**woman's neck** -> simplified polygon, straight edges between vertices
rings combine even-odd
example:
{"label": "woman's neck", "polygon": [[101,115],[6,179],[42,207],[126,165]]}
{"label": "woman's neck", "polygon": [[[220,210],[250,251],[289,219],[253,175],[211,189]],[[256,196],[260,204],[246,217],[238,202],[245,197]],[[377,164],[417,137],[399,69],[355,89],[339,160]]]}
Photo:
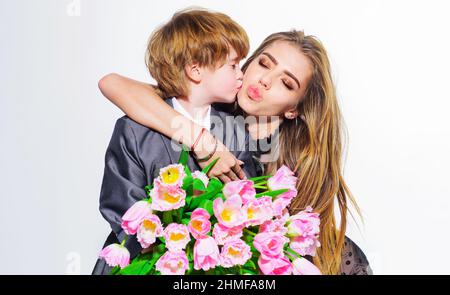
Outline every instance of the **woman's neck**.
{"label": "woman's neck", "polygon": [[269,137],[278,129],[283,120],[280,116],[273,116],[269,117],[265,116],[260,117],[256,117],[256,120],[249,120],[248,131],[253,140],[258,140]]}

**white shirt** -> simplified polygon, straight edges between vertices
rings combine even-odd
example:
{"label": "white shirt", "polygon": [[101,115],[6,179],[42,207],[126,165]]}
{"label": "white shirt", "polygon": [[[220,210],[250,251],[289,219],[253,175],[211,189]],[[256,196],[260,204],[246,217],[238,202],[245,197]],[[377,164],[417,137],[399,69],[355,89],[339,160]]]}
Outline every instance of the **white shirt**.
{"label": "white shirt", "polygon": [[173,97],[172,100],[173,108],[181,114],[189,119],[194,122],[205,128],[209,131],[210,131],[211,123],[211,119],[210,115],[211,111],[211,105],[209,106],[205,116],[202,119],[198,116],[194,119],[191,115],[179,102],[177,98]]}

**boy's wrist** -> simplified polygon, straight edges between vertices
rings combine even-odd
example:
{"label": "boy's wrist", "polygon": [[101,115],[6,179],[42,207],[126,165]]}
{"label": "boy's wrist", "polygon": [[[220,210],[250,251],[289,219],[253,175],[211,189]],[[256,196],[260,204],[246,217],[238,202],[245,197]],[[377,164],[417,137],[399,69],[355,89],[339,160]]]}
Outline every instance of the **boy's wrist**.
{"label": "boy's wrist", "polygon": [[205,130],[192,150],[192,151],[197,159],[201,159],[207,157],[212,153],[214,153],[217,148],[217,139],[210,133],[206,130]]}

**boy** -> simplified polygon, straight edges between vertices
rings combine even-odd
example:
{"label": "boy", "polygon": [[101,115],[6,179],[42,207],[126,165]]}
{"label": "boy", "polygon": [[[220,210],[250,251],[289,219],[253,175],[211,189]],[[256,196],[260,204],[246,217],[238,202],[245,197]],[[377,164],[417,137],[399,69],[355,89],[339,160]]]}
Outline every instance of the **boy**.
{"label": "boy", "polygon": [[[217,103],[232,103],[242,83],[242,73],[239,67],[239,62],[248,52],[248,38],[244,30],[226,15],[204,10],[185,10],[175,14],[170,21],[153,33],[149,41],[146,56],[146,64],[152,76],[158,83],[158,89],[164,97],[171,97],[165,101],[183,115],[198,123],[209,131],[214,120],[215,128],[211,129],[211,133],[220,132],[219,136],[223,137],[226,113],[217,110],[210,104]],[[180,154],[180,147],[165,136],[139,124],[124,116],[117,121],[105,158],[105,169],[100,198],[100,210],[104,218],[110,223],[112,231],[104,244],[120,243],[126,235],[121,227],[121,217],[135,202],[146,197],[144,187],[152,182],[158,175],[160,168],[177,162]],[[244,162],[247,176],[256,176],[256,169],[249,152],[244,151],[235,134],[228,134],[226,144],[230,151],[234,151],[236,157]],[[134,237],[130,237],[125,244],[133,258],[143,249]],[[107,274],[112,270],[103,260],[98,259],[92,274]],[[200,170],[197,161],[190,157],[188,163],[191,170]]]}

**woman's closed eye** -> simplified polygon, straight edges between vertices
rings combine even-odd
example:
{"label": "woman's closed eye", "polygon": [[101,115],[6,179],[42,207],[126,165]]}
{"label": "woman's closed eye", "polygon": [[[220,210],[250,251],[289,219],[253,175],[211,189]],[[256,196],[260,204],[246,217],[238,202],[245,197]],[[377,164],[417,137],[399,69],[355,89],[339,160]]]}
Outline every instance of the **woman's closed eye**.
{"label": "woman's closed eye", "polygon": [[259,60],[259,65],[265,68],[269,68],[269,66],[267,62],[262,58]]}
{"label": "woman's closed eye", "polygon": [[294,88],[291,83],[287,80],[283,79],[282,81],[285,87],[289,90],[293,90]]}

